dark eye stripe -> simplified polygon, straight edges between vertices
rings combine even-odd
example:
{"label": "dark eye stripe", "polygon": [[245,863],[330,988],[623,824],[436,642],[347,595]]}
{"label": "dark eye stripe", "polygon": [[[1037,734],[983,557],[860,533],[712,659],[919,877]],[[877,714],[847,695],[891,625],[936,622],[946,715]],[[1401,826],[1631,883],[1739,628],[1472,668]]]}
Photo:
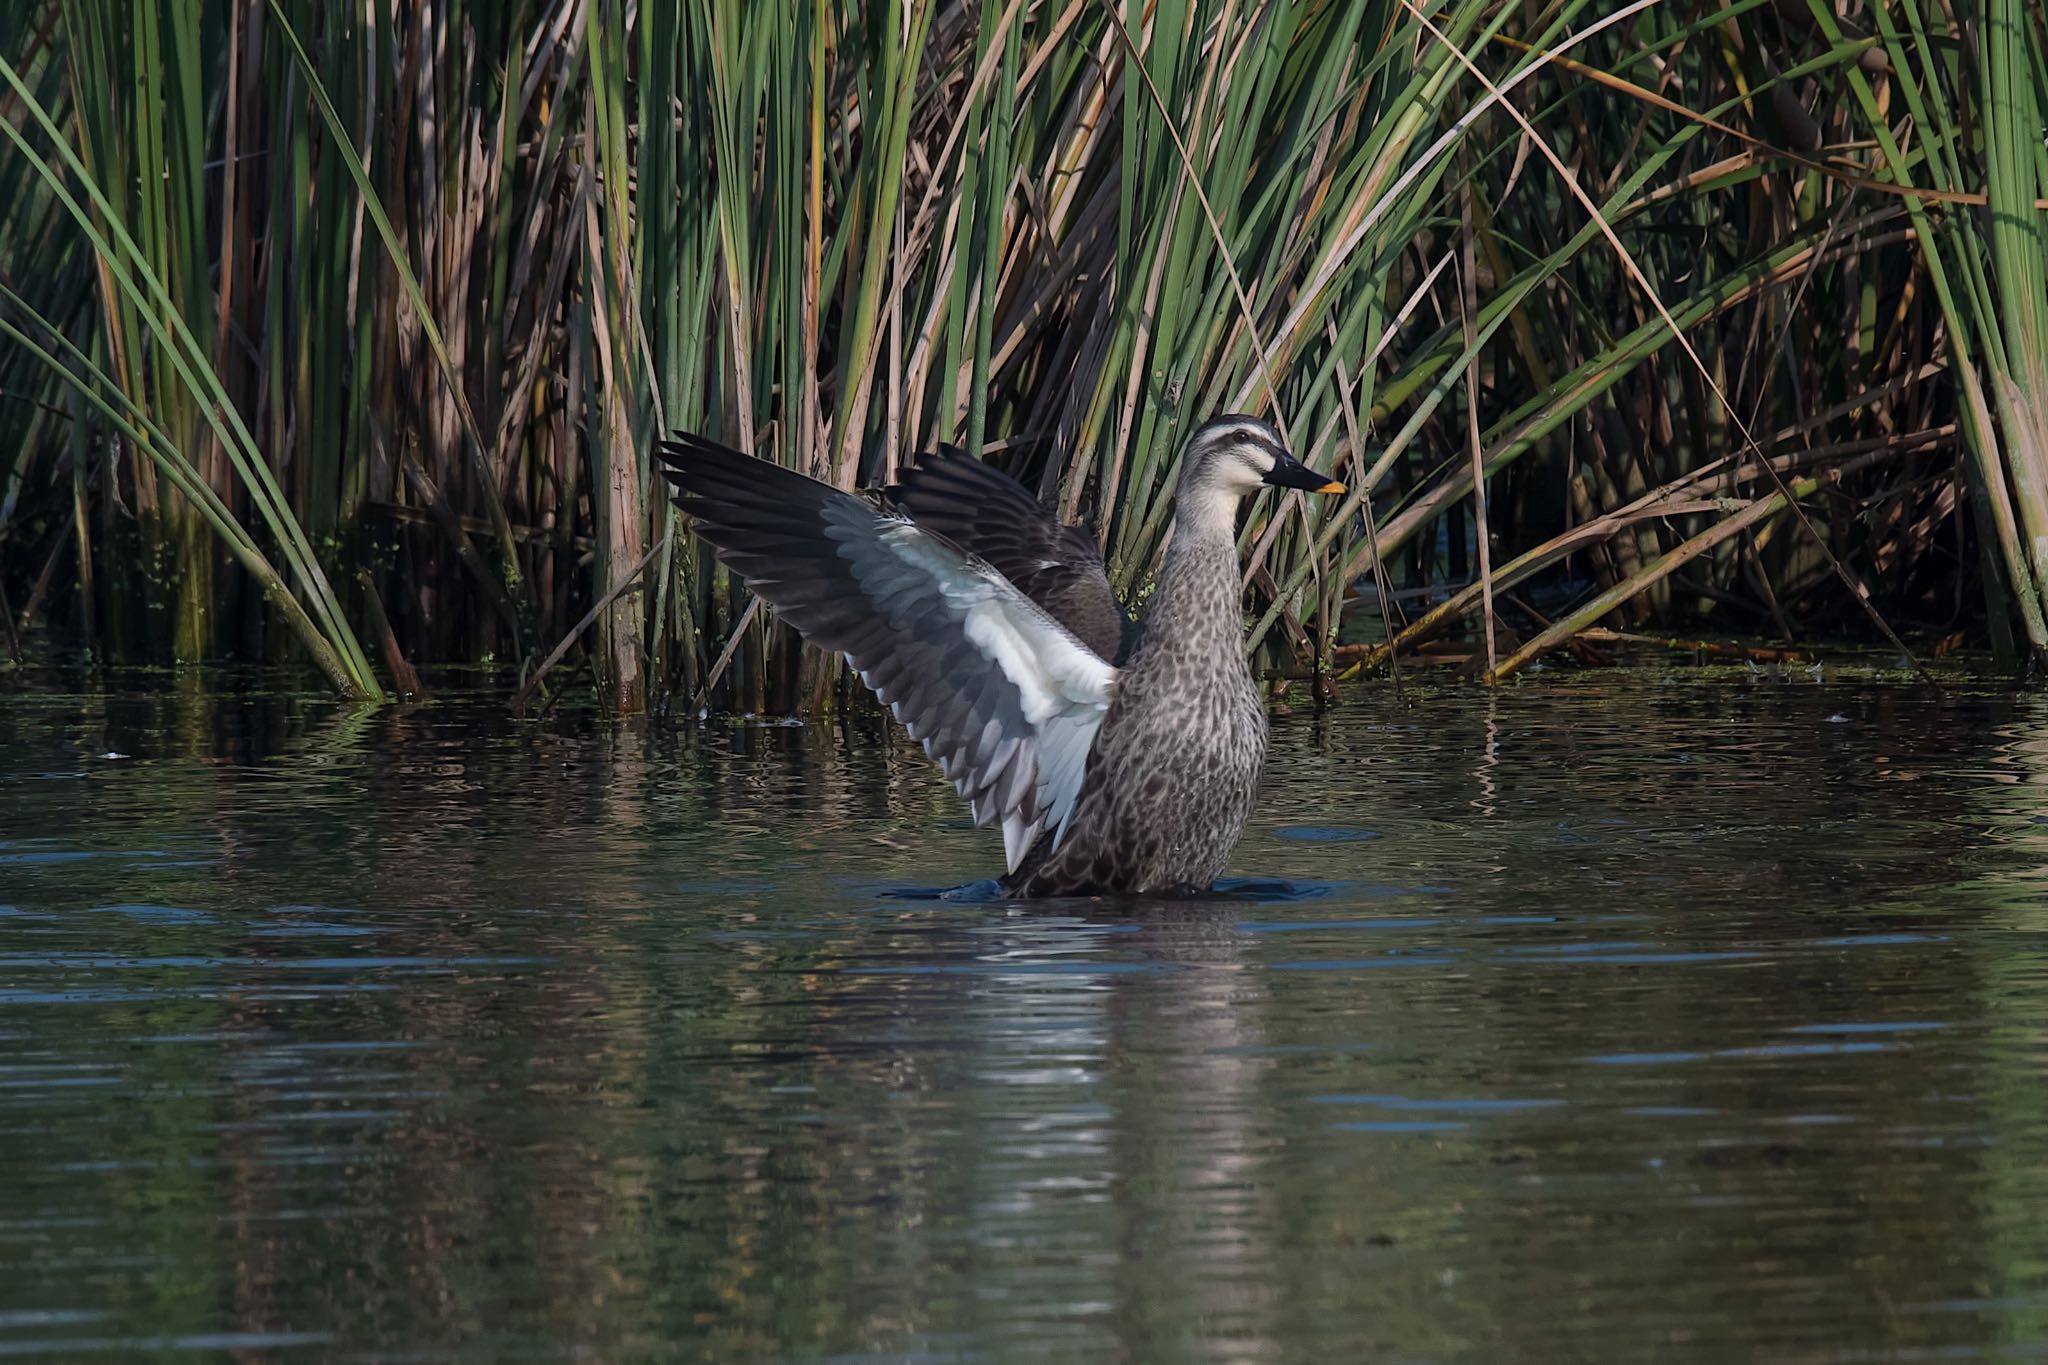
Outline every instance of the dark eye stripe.
{"label": "dark eye stripe", "polygon": [[1248,424],[1232,432],[1235,439],[1268,455],[1277,462],[1284,462],[1289,458],[1285,448],[1276,441],[1271,434],[1257,426]]}
{"label": "dark eye stripe", "polygon": [[1279,441],[1270,426],[1256,418],[1240,417],[1218,421],[1200,434],[1200,444],[1203,449],[1218,450],[1233,446],[1262,452],[1277,464],[1286,463],[1293,458]]}
{"label": "dark eye stripe", "polygon": [[1243,419],[1214,431],[1214,437],[1221,440],[1247,444],[1269,451],[1281,450],[1268,427],[1255,419]]}

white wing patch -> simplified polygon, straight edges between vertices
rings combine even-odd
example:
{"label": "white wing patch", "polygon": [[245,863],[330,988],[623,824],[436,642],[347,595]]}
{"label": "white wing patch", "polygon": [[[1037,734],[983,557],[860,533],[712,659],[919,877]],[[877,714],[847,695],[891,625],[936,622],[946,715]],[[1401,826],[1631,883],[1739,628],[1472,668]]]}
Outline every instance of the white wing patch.
{"label": "white wing patch", "polygon": [[1081,789],[1095,736],[1113,698],[1117,672],[989,565],[964,559],[903,518],[885,518],[880,539],[894,555],[927,573],[974,646],[1017,690],[1022,710],[1031,727],[1030,741],[1035,809],[1027,819],[1020,802],[1005,802],[1001,815],[1008,868],[1013,872],[1042,830],[1052,827],[1056,844],[1063,839]]}

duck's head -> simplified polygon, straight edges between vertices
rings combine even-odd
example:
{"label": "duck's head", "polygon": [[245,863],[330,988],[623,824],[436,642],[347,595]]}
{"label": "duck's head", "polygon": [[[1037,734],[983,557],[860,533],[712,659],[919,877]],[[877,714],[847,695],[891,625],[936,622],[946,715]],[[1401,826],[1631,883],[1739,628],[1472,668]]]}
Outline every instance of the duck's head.
{"label": "duck's head", "polygon": [[1200,507],[1234,515],[1238,503],[1265,485],[1325,494],[1343,494],[1346,486],[1308,468],[1287,451],[1279,433],[1269,423],[1251,416],[1228,414],[1206,421],[1191,435],[1184,451],[1177,497],[1183,514]]}

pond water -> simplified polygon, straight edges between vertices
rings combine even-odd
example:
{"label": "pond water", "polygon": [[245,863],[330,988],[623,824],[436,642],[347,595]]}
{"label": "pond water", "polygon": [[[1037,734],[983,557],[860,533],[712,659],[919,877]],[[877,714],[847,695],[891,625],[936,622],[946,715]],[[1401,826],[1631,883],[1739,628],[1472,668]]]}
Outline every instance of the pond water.
{"label": "pond water", "polygon": [[1267,794],[1234,868],[1255,883],[1215,903],[1022,907],[931,898],[989,873],[1001,854],[916,751],[869,717],[838,726],[613,727],[572,716],[519,727],[494,696],[355,714],[320,696],[199,695],[156,677],[85,693],[0,695],[0,1355],[211,1354],[332,1359],[1109,1360],[1970,1360],[2048,1356],[2048,700],[1979,691],[1695,681],[1535,676],[1497,693],[1354,691],[1340,710],[1278,717]]}

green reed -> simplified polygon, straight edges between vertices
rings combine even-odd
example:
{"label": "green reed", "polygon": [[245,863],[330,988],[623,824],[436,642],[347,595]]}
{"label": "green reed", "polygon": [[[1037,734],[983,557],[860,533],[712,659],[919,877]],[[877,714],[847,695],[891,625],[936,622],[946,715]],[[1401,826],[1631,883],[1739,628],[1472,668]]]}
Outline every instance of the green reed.
{"label": "green reed", "polygon": [[[0,336],[0,585],[22,648],[124,660],[307,659],[347,693],[379,693],[364,637],[393,664],[492,661],[543,691],[589,676],[620,713],[664,699],[786,710],[833,697],[834,665],[805,657],[686,536],[648,463],[660,431],[686,426],[847,487],[879,481],[939,441],[982,451],[1098,532],[1119,590],[1141,599],[1167,533],[1179,446],[1194,423],[1225,408],[1274,414],[1304,458],[1352,486],[1334,509],[1291,496],[1255,506],[1244,533],[1254,648],[1281,671],[1374,663],[1499,611],[1501,677],[1598,622],[1680,617],[1737,634],[1795,639],[1862,629],[1866,610],[1911,642],[1978,630],[2008,653],[2048,657],[2048,180],[2040,141],[2043,21],[2020,0],[1961,16],[1925,0],[1898,7],[1519,5],[1483,0],[523,0],[519,3],[49,0],[0,12]],[[1363,607],[1369,647],[1338,644],[1375,567],[1415,613]],[[1484,476],[1489,557],[1477,554],[1473,471]]]}

